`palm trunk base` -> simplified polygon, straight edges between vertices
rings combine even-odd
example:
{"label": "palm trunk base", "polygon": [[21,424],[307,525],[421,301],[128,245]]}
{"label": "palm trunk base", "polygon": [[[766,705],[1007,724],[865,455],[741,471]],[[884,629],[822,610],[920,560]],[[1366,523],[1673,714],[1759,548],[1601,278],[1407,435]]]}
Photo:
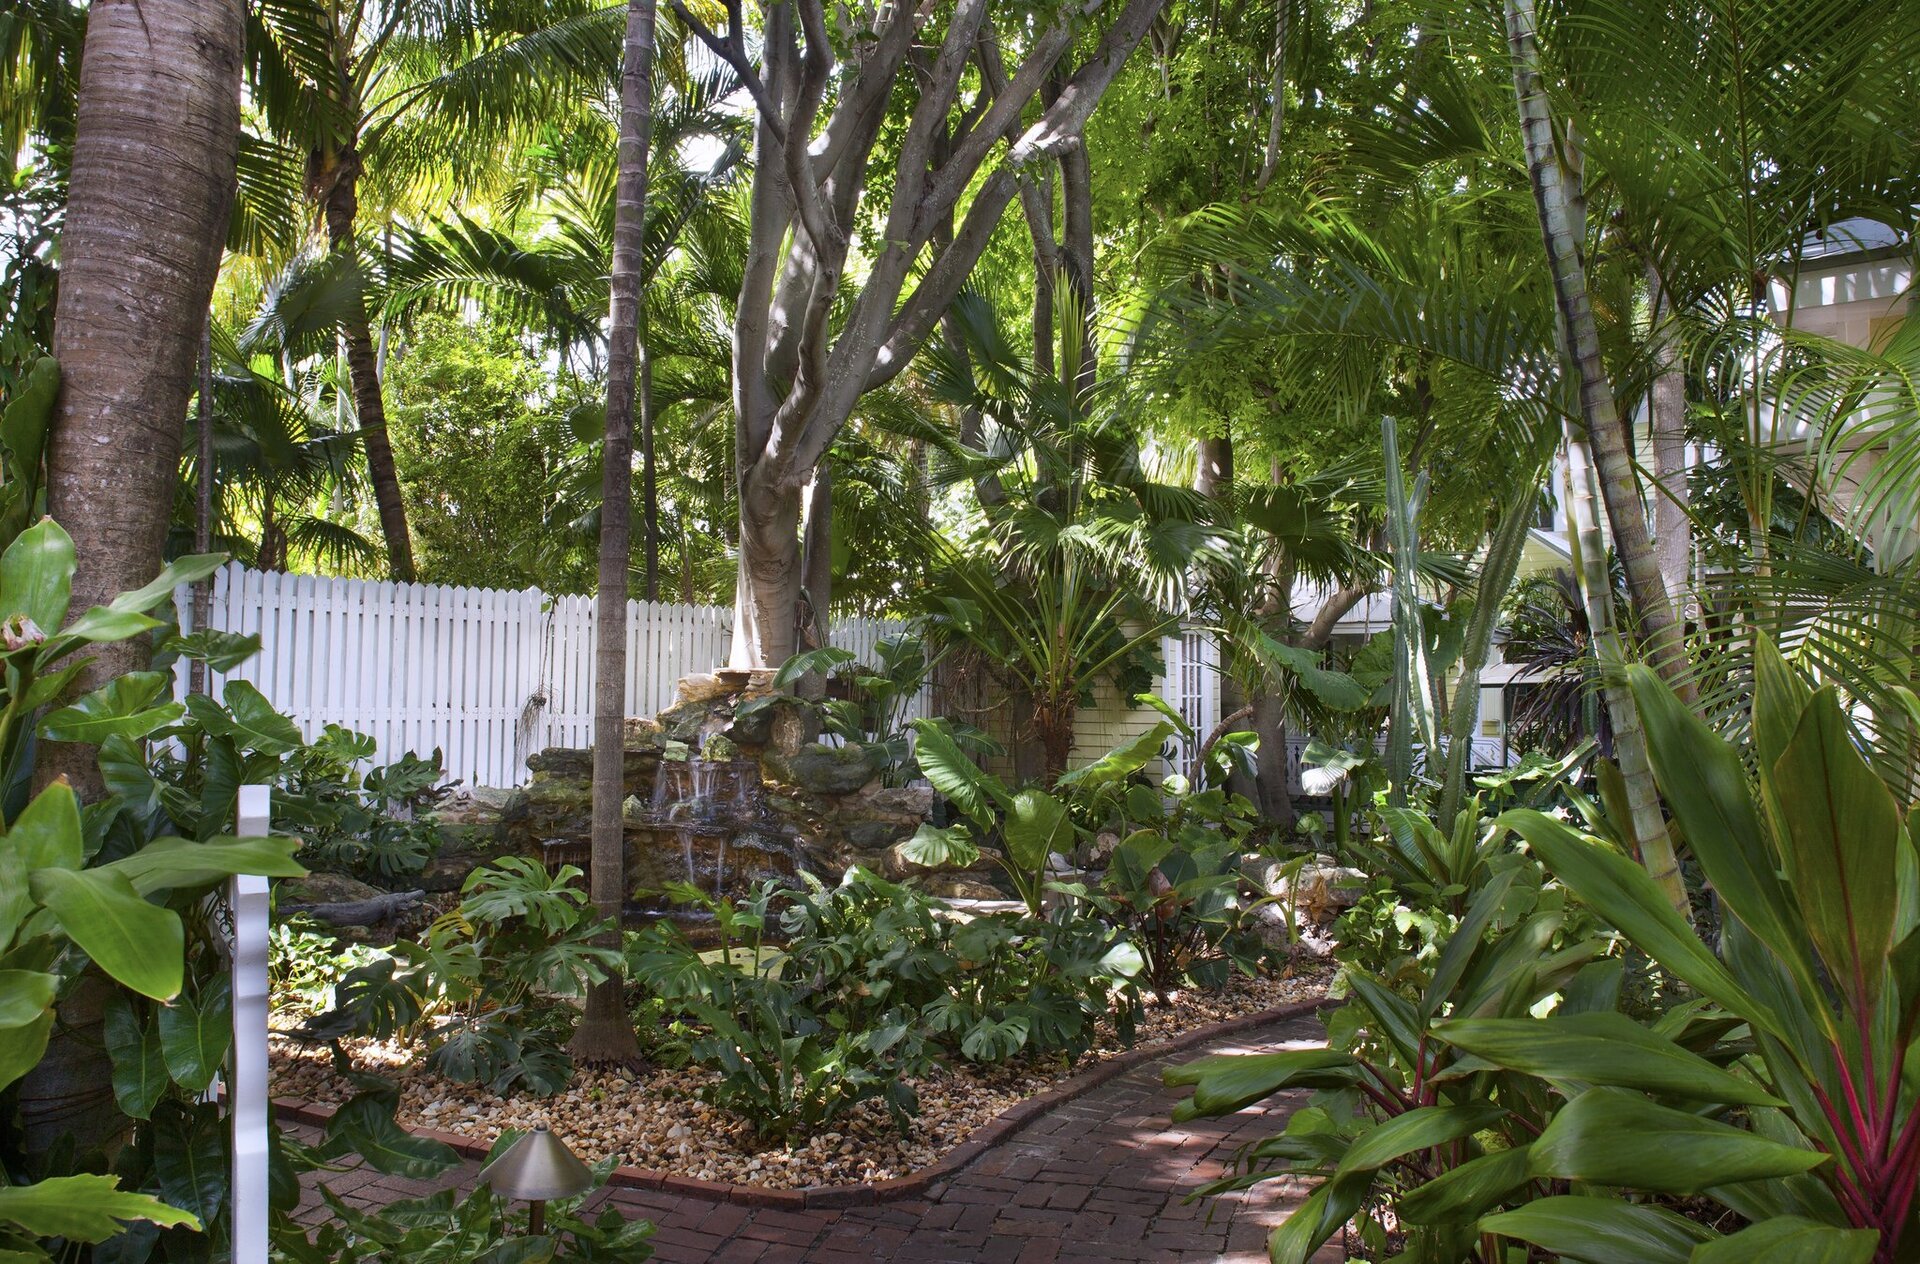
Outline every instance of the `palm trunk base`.
{"label": "palm trunk base", "polygon": [[646,1064],[625,1005],[623,979],[613,978],[590,988],[583,1013],[568,1044],[568,1051],[576,1065],[633,1070],[642,1069]]}

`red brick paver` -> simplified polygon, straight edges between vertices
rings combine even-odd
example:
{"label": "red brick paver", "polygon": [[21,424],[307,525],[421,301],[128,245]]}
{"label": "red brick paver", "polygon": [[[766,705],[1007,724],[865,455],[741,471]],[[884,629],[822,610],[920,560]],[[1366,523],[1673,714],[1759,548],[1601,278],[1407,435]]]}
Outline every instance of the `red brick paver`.
{"label": "red brick paver", "polygon": [[[655,1258],[665,1264],[852,1264],[882,1260],[902,1264],[1071,1264],[1077,1262],[1163,1261],[1262,1264],[1267,1236],[1307,1192],[1284,1179],[1216,1199],[1185,1202],[1195,1186],[1226,1174],[1240,1145],[1277,1133],[1306,1096],[1291,1093],[1223,1119],[1171,1125],[1170,1110],[1180,1095],[1159,1082],[1163,1065],[1211,1053],[1248,1052],[1319,1045],[1324,1037],[1311,1016],[1283,1020],[1209,1046],[1146,1062],[1044,1116],[920,1197],[852,1209],[795,1211],[745,1207],[662,1191],[611,1187],[594,1194],[589,1212],[608,1204],[655,1223]],[[329,1186],[350,1204],[372,1207],[448,1185],[470,1186],[478,1165],[466,1162],[433,1183],[383,1177],[360,1168],[326,1176]],[[330,1214],[309,1180],[300,1216],[314,1224]],[[1330,1243],[1315,1260],[1338,1261],[1342,1253]],[[310,1140],[311,1129],[295,1127],[294,1134]]]}

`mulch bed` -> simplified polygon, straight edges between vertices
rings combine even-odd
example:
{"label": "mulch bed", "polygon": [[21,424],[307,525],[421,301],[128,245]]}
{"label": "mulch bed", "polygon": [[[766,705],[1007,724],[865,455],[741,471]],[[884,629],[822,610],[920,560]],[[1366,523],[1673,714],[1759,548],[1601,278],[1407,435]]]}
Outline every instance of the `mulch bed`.
{"label": "mulch bed", "polygon": [[[501,1097],[427,1073],[410,1047],[393,1042],[343,1041],[358,1067],[395,1079],[400,1089],[399,1121],[411,1129],[471,1143],[461,1149],[480,1153],[506,1129],[544,1124],[589,1162],[617,1154],[632,1184],[685,1185],[728,1198],[727,1186],[793,1195],[733,1200],[826,1205],[833,1186],[908,1193],[965,1161],[983,1145],[1017,1130],[1043,1106],[1063,1102],[1145,1057],[1268,1017],[1273,1011],[1306,1007],[1324,997],[1329,973],[1249,980],[1238,976],[1221,991],[1187,990],[1145,1009],[1131,1051],[1107,1030],[1093,1050],[1072,1065],[1061,1059],[1030,1059],[986,1068],[958,1062],[914,1081],[922,1110],[903,1135],[879,1102],[862,1103],[822,1133],[788,1147],[757,1138],[748,1124],[698,1099],[700,1087],[717,1077],[698,1068],[652,1068],[635,1075],[587,1069],[566,1090],[551,1097]],[[328,1050],[278,1036],[273,1041],[272,1092],[285,1114],[316,1121],[351,1094],[349,1085],[333,1070]]]}

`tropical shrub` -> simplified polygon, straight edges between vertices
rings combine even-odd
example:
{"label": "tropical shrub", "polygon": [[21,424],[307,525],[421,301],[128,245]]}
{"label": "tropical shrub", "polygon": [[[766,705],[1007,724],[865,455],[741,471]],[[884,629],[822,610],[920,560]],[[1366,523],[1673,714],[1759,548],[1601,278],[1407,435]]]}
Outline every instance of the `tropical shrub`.
{"label": "tropical shrub", "polygon": [[[123,1259],[146,1259],[165,1235],[188,1255],[205,1255],[225,1213],[224,1136],[217,1104],[202,1100],[224,1057],[231,1032],[224,962],[212,946],[207,888],[238,872],[298,877],[293,840],[236,838],[218,829],[190,839],[148,831],[117,792],[83,808],[64,779],[26,799],[37,741],[133,742],[180,720],[186,709],[166,698],[169,681],[164,672],[131,672],[37,716],[68,691],[85,665],[87,648],[163,628],[145,612],[169,598],[175,586],[212,572],[220,557],[186,558],[145,586],[68,620],[74,555],[71,539],[48,518],[15,534],[0,557],[0,744],[9,794],[0,803],[0,1090],[4,1095],[49,1055],[58,1007],[86,994],[104,998],[104,1039],[112,1064],[112,1101],[136,1133],[109,1176],[68,1145],[22,1155],[10,1136],[0,1162],[0,1254],[25,1261],[64,1258],[112,1237]],[[210,1176],[207,1154],[222,1156]]]}
{"label": "tropical shrub", "polygon": [[[1569,905],[1529,858],[1513,849],[1489,849],[1465,870],[1464,909],[1430,957],[1391,954],[1392,980],[1352,960],[1340,972],[1348,1003],[1327,1015],[1328,1048],[1258,1055],[1211,1057],[1167,1071],[1168,1084],[1193,1087],[1192,1097],[1175,1109],[1176,1120],[1233,1113],[1278,1091],[1317,1089],[1310,1106],[1292,1114],[1285,1133],[1250,1147],[1243,1172],[1207,1187],[1214,1194],[1282,1176],[1317,1177],[1322,1183],[1271,1238],[1272,1258],[1282,1264],[1300,1264],[1347,1223],[1358,1223],[1362,1242],[1385,1255],[1390,1233],[1399,1235],[1397,1259],[1440,1264],[1477,1258],[1480,1244],[1476,1218],[1526,1179],[1508,1180],[1515,1157],[1550,1121],[1551,1097],[1535,1079],[1474,1061],[1439,1038],[1449,1019],[1519,1017],[1556,1002],[1561,1012],[1610,1018],[1622,971],[1599,928]],[[1456,836],[1479,838],[1478,821],[1465,812]]]}
{"label": "tropical shrub", "polygon": [[[945,652],[930,655],[924,637],[909,633],[881,638],[873,645],[874,664],[863,664],[851,651],[829,646],[800,652],[783,663],[772,680],[773,693],[746,701],[736,710],[736,720],[772,704],[808,708],[823,732],[862,748],[887,785],[903,785],[914,769],[908,712]],[[814,672],[825,677],[825,695],[818,700],[781,693]],[[995,749],[995,744],[976,728],[948,723],[955,738],[972,749]]]}
{"label": "tropical shrub", "polygon": [[561,1090],[572,1076],[564,1045],[574,1018],[565,1003],[621,967],[621,954],[593,942],[600,931],[573,865],[551,873],[525,857],[506,857],[468,876],[460,905],[434,922],[418,942],[400,941],[378,959],[351,971],[335,986],[335,1005],[304,1028],[310,1038],[409,1035],[423,1039],[429,1068],[456,1081],[484,1084],[495,1094],[520,1086],[543,1096]]}
{"label": "tropical shrub", "polygon": [[1221,788],[1196,790],[1177,774],[1164,779],[1159,788],[1135,783],[1120,796],[1119,826],[1126,832],[1112,854],[1101,884],[1101,909],[1125,929],[1144,960],[1141,981],[1163,999],[1184,980],[1206,987],[1220,987],[1234,965],[1250,976],[1257,973],[1265,954],[1263,942],[1250,926],[1249,913],[1268,898],[1250,904],[1241,895],[1240,858],[1256,823],[1253,805]]}
{"label": "tropical shrub", "polygon": [[[1757,788],[1734,747],[1715,735],[1646,668],[1628,669],[1658,783],[1724,913],[1718,951],[1702,942],[1632,859],[1541,814],[1518,810],[1506,818],[1561,881],[1699,998],[1689,1009],[1726,1036],[1711,1056],[1738,1059],[1739,1083],[1706,1098],[1708,1119],[1651,1101],[1645,1059],[1619,1032],[1570,1030],[1558,1022],[1456,1023],[1440,1036],[1473,1057],[1542,1077],[1565,1093],[1564,1128],[1542,1138],[1582,1182],[1654,1194],[1707,1196],[1753,1223],[1720,1245],[1716,1234],[1697,1232],[1701,1245],[1646,1242],[1646,1260],[1716,1259],[1779,1249],[1790,1238],[1797,1256],[1893,1263],[1912,1257],[1914,1199],[1920,1180],[1920,1091],[1910,1059],[1920,1018],[1920,817],[1876,775],[1832,686],[1815,690],[1762,638],[1755,655],[1751,745]],[[1644,1209],[1609,1199],[1559,1199],[1488,1220],[1488,1229],[1550,1249],[1568,1236],[1631,1232],[1644,1221]],[[1717,1121],[1745,1107],[1745,1130]],[[1591,1074],[1599,1063],[1621,1068],[1608,1078]]]}
{"label": "tropical shrub", "polygon": [[701,1089],[704,1099],[749,1121],[762,1136],[786,1140],[819,1130],[860,1102],[878,1097],[903,1126],[917,1109],[917,1097],[907,1080],[928,1065],[915,1013],[898,1005],[846,1014],[822,1005],[826,979],[789,977],[787,956],[768,946],[769,908],[778,891],[770,882],[739,903],[712,900],[694,888],[680,884],[669,891],[678,901],[702,905],[712,914],[720,936],[719,949],[702,952],[671,922],[661,922],[634,937],[631,974],[672,1009],[699,1026],[688,1045],[691,1061],[717,1072],[719,1079]]}
{"label": "tropical shrub", "polygon": [[[914,755],[922,774],[959,814],[961,822],[949,827],[923,826],[903,849],[908,860],[930,866],[974,864],[983,853],[994,858],[1034,918],[1042,916],[1049,861],[1054,854],[1072,852],[1078,839],[1071,798],[1083,799],[1083,811],[1093,819],[1102,816],[1131,779],[1155,759],[1177,730],[1175,721],[1163,720],[1089,764],[1059,776],[1052,792],[1039,786],[1009,787],[1003,779],[976,766],[945,719],[922,719],[910,722],[916,734]],[[1166,705],[1152,699],[1164,713]]]}

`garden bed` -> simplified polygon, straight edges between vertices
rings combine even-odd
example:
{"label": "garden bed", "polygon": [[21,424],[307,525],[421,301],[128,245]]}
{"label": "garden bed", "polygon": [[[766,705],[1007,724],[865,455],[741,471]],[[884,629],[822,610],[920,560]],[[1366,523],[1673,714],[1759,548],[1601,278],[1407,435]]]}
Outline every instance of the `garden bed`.
{"label": "garden bed", "polygon": [[[983,1067],[961,1062],[914,1080],[921,1110],[903,1136],[879,1101],[863,1102],[830,1129],[790,1147],[757,1139],[749,1125],[699,1099],[700,1088],[718,1077],[697,1067],[649,1069],[637,1075],[583,1070],[568,1089],[551,1097],[496,1096],[483,1088],[455,1083],[423,1070],[409,1046],[354,1038],[342,1042],[359,1067],[389,1076],[400,1086],[399,1122],[411,1128],[447,1133],[489,1145],[503,1130],[545,1124],[589,1162],[617,1154],[622,1164],[714,1183],[788,1190],[894,1181],[933,1166],[1010,1109],[1129,1051],[1104,1027],[1097,1047],[1074,1063],[1045,1057]],[[1329,974],[1320,972],[1251,980],[1237,976],[1222,991],[1184,990],[1165,1005],[1150,1003],[1141,1017],[1134,1049],[1153,1049],[1199,1029],[1324,996]],[[350,1097],[350,1087],[332,1067],[329,1050],[276,1035],[273,1044],[272,1095],[324,1108]]]}

